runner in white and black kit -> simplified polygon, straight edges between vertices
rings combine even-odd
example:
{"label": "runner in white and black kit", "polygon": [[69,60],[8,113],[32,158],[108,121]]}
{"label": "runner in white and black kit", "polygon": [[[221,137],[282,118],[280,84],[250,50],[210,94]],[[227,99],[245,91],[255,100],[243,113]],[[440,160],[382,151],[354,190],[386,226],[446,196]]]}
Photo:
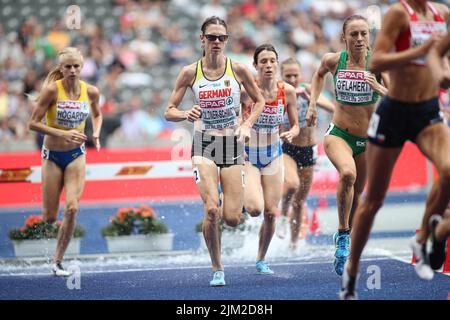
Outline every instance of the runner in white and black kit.
{"label": "runner in white and black kit", "polygon": [[[315,127],[307,127],[306,118],[307,110],[308,110],[311,86],[307,83],[301,82],[301,67],[299,62],[293,58],[289,58],[281,63],[281,73],[282,79],[291,85],[296,89],[298,117],[300,132],[291,142],[284,141],[282,147],[283,151],[284,171],[284,188],[281,211],[281,216],[277,224],[277,234],[280,238],[284,238],[286,234],[288,213],[292,203],[292,209],[289,219],[291,230],[291,237],[289,248],[295,250],[297,246],[303,214],[305,214],[306,202],[311,186],[313,178],[314,169],[317,159],[317,148],[315,138]],[[334,104],[321,94],[318,99],[318,105],[325,110],[330,112],[334,112]],[[287,115],[285,114],[282,128],[282,132],[290,129],[290,124]]]}
{"label": "runner in white and black kit", "polygon": [[[225,286],[224,269],[221,260],[221,244],[219,222],[222,216],[226,223],[231,226],[236,226],[239,222],[242,214],[244,190],[244,161],[243,152],[245,141],[250,138],[250,130],[264,108],[264,100],[256,85],[248,68],[239,63],[233,62],[223,54],[228,37],[226,23],[218,17],[210,17],[202,25],[200,38],[205,51],[202,59],[183,68],[179,74],[165,113],[167,121],[181,121],[186,120],[194,122],[194,137],[192,147],[192,161],[195,180],[204,204],[204,211],[203,232],[212,262],[213,278],[209,285],[214,286]],[[255,104],[253,111],[246,121],[239,125],[238,120],[240,110],[240,89],[241,83]],[[177,110],[188,88],[191,88],[195,96],[196,104],[188,111]],[[218,180],[218,167],[220,171],[220,178],[223,196],[223,204],[219,207]]]}

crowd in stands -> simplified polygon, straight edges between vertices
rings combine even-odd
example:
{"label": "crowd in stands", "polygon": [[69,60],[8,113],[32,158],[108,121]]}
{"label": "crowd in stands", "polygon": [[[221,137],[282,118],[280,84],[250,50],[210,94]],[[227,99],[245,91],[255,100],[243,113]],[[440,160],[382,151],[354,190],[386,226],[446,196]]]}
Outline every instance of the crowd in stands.
{"label": "crowd in stands", "polygon": [[[341,39],[342,23],[346,16],[356,13],[365,13],[368,6],[377,4],[383,13],[390,1],[354,0],[250,0],[206,1],[184,0],[161,1],[139,0],[98,0],[91,2],[95,8],[80,6],[82,18],[80,30],[71,30],[66,27],[63,13],[68,4],[58,1],[61,15],[49,13],[43,18],[42,11],[30,12],[24,17],[19,16],[21,3],[10,2],[0,10],[0,85],[0,150],[5,150],[21,141],[38,141],[31,146],[37,148],[40,140],[27,130],[26,124],[34,105],[33,98],[41,88],[43,79],[56,61],[57,52],[67,46],[77,46],[85,57],[82,79],[99,87],[101,94],[101,106],[104,117],[103,146],[115,146],[114,142],[122,141],[124,145],[170,143],[170,132],[177,127],[166,122],[162,116],[176,76],[183,65],[193,62],[202,56],[199,38],[201,22],[207,17],[216,15],[226,19],[230,36],[227,53],[232,59],[245,63],[253,70],[252,62],[253,50],[261,43],[272,43],[278,49],[280,60],[295,56],[302,64],[304,81],[309,82],[324,53],[344,49]],[[7,14],[21,20],[17,27],[11,28],[14,23],[8,23]],[[183,106],[188,108],[191,101],[184,101]],[[327,89],[332,96],[331,86],[327,84]]]}

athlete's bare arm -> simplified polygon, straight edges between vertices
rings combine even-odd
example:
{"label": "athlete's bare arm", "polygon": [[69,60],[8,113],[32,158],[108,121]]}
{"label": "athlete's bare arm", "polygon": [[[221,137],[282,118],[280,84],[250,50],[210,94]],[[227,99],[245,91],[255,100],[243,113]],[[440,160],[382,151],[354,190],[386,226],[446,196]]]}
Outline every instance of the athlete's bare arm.
{"label": "athlete's bare arm", "polygon": [[287,110],[290,126],[290,130],[284,132],[280,134],[280,138],[290,143],[292,142],[292,139],[298,135],[300,131],[298,121],[298,112],[296,102],[297,104],[296,93],[295,88],[289,84],[285,82],[285,89]]}
{"label": "athlete's bare arm", "polygon": [[238,141],[243,142],[250,138],[250,130],[261,114],[265,105],[265,101],[260,91],[255,82],[251,73],[245,65],[239,63],[233,62],[233,69],[237,78],[238,82],[242,84],[247,94],[253,101],[255,103],[251,113],[250,113],[248,118],[241,124],[235,134],[238,136]]}
{"label": "athlete's bare arm", "polygon": [[315,126],[317,122],[317,109],[316,105],[320,94],[322,91],[324,84],[325,77],[328,72],[334,73],[337,67],[340,57],[340,53],[326,53],[323,57],[320,65],[318,69],[314,74],[312,79],[311,88],[311,94],[309,106],[306,117],[306,121],[308,126]]}
{"label": "athlete's bare arm", "polygon": [[377,79],[374,74],[366,74],[364,77],[364,79],[374,91],[378,93],[383,96],[387,94],[388,92],[388,91],[387,87],[378,82]]}
{"label": "athlete's bare arm", "polygon": [[91,113],[93,129],[93,142],[98,152],[101,148],[100,141],[100,135],[102,123],[102,115],[99,104],[99,98],[100,94],[98,88],[89,84],[87,89],[91,107]]}
{"label": "athlete's bare arm", "polygon": [[434,35],[422,45],[399,52],[391,52],[391,50],[394,46],[396,41],[399,37],[409,26],[409,18],[407,13],[400,2],[396,4],[392,5],[385,15],[383,20],[381,29],[375,41],[373,55],[369,64],[369,68],[372,73],[379,73],[387,70],[404,66],[412,60],[425,55],[434,43],[439,39],[439,35]]}
{"label": "athlete's bare arm", "polygon": [[76,130],[68,130],[68,131],[55,128],[45,125],[42,121],[47,111],[52,104],[56,102],[57,96],[57,87],[55,83],[52,83],[41,91],[39,98],[28,123],[28,129],[47,135],[63,138],[68,142],[77,143],[83,142],[87,139],[86,135]]}
{"label": "athlete's bare arm", "polygon": [[259,89],[256,84],[252,75],[248,68],[241,63],[233,62],[233,68],[235,73],[238,80],[243,86],[247,95],[252,99],[255,104],[252,112],[250,116],[245,120],[244,124],[251,128],[261,114],[264,107],[265,101]]}
{"label": "athlete's bare arm", "polygon": [[185,120],[194,121],[200,118],[201,114],[200,107],[198,106],[194,106],[189,110],[185,111],[181,110],[178,110],[178,107],[181,103],[186,92],[187,88],[189,88],[194,80],[196,69],[196,63],[183,67],[178,76],[175,83],[175,86],[169,99],[167,108],[164,115],[166,120],[169,121],[177,122]]}
{"label": "athlete's bare arm", "polygon": [[[321,93],[318,98],[317,101],[317,105],[321,108],[331,113],[334,113],[335,107],[333,102],[329,100],[326,96]],[[310,100],[311,89],[311,85],[306,83],[305,84],[305,89],[308,95],[308,98],[306,99]]]}
{"label": "athlete's bare arm", "polygon": [[383,84],[386,89],[389,89],[390,85],[390,77],[388,73],[389,72],[382,72],[381,75],[381,79],[382,77]]}

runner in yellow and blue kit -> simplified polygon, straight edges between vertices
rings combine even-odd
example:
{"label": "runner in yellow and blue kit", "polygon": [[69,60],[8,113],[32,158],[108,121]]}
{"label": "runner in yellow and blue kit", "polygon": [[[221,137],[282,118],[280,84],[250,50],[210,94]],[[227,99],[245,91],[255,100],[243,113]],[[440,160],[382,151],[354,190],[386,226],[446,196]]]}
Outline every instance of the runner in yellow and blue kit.
{"label": "runner in yellow and blue kit", "polygon": [[[58,235],[58,242],[52,268],[54,274],[58,276],[67,276],[71,274],[63,268],[61,262],[74,231],[80,199],[84,188],[86,159],[84,144],[87,138],[84,132],[86,119],[92,112],[93,132],[93,140],[97,150],[101,149],[99,140],[102,122],[102,117],[99,105],[99,92],[97,88],[86,83],[79,79],[83,63],[83,57],[77,49],[69,47],[59,53],[59,64],[49,74],[45,80],[35,108],[29,122],[29,129],[45,134],[44,142],[42,148],[42,176],[43,214],[44,220],[48,223],[54,223],[57,218],[60,196],[64,186],[66,201],[63,220]],[[41,122],[45,115],[46,120],[45,124]]]}

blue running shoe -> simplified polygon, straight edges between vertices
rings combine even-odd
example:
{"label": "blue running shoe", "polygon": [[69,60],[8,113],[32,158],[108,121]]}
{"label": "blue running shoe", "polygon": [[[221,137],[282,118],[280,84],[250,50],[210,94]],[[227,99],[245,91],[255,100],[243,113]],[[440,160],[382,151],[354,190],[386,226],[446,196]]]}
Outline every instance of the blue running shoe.
{"label": "blue running shoe", "polygon": [[210,281],[210,286],[225,286],[224,272],[219,270],[219,271],[214,272],[213,278],[214,279]]}
{"label": "blue running shoe", "polygon": [[335,245],[336,250],[335,253],[334,268],[336,273],[340,276],[342,276],[344,270],[344,266],[350,254],[350,238],[348,233],[344,233],[340,235],[339,234],[338,232],[335,232],[333,236],[333,241]]}
{"label": "blue running shoe", "polygon": [[269,275],[274,274],[274,273],[266,263],[265,261],[261,260],[260,260],[256,262],[256,268],[258,272],[262,274]]}

